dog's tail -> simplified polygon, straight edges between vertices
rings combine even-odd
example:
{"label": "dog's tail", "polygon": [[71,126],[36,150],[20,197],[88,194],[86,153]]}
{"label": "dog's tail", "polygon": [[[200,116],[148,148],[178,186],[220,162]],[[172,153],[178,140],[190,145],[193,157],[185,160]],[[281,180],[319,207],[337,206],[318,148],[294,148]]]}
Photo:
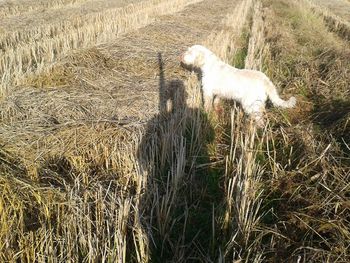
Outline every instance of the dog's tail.
{"label": "dog's tail", "polygon": [[294,97],[288,98],[290,99],[286,101],[280,98],[278,94],[275,86],[271,81],[267,79],[266,81],[267,87],[266,91],[270,99],[274,106],[285,108],[291,108],[295,106],[296,104],[296,98]]}

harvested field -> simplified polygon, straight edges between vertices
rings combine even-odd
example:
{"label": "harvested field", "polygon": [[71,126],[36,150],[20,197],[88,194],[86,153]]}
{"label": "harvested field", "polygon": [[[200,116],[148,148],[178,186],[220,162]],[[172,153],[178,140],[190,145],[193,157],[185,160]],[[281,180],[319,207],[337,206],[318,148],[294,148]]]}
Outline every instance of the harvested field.
{"label": "harvested field", "polygon": [[321,0],[316,0],[315,3],[316,3],[322,7],[329,9],[329,11],[340,17],[349,22],[350,22],[350,2],[347,0],[336,0],[329,2],[331,1]]}
{"label": "harvested field", "polygon": [[[350,89],[350,49],[346,38],[329,25],[316,1],[260,0],[202,0],[92,1],[25,1],[23,7],[18,0],[5,7],[12,12],[0,17],[8,23],[0,37],[2,44],[2,94],[0,108],[0,261],[11,262],[344,262],[350,261],[350,184]],[[204,44],[225,61],[238,67],[262,70],[274,81],[282,97],[297,96],[297,108],[284,110],[268,106],[265,126],[258,129],[234,102],[221,101],[222,114],[206,113],[202,107],[199,72],[183,68],[178,61],[181,54],[191,44]],[[21,16],[29,18],[41,11],[46,21],[44,26],[39,15],[32,21],[32,27],[14,23]],[[9,32],[11,23],[16,28],[13,35]],[[67,18],[58,17],[63,11]]]}
{"label": "harvested field", "polygon": [[87,2],[89,0],[31,0],[9,0],[7,1],[2,1],[0,4],[0,17],[7,17],[14,16],[31,12],[41,12],[62,7],[69,6],[77,5],[81,3]]}
{"label": "harvested field", "polygon": [[[74,53],[43,74],[29,77],[6,98],[1,106],[2,120],[12,132],[17,135],[22,134],[27,137],[22,129],[28,131],[27,127],[43,128],[44,133],[46,125],[55,130],[49,120],[57,123],[58,127],[81,120],[121,122],[128,125],[145,123],[155,115],[159,113],[159,70],[160,56],[164,70],[165,81],[182,80],[188,75],[187,71],[180,67],[178,60],[180,54],[189,44],[221,40],[225,35],[220,36],[221,27],[225,26],[229,28],[224,11],[227,7],[225,3],[217,6],[222,8],[218,16],[212,18],[211,22],[198,21],[198,18],[185,20],[181,12],[175,16],[166,16],[149,26],[118,39],[117,43],[104,45]],[[188,12],[200,13],[206,8],[205,4],[191,7]],[[226,52],[226,47],[218,46],[218,51],[223,50],[223,56]],[[170,30],[175,22],[177,26],[176,30]],[[38,131],[33,131],[36,136],[42,137]],[[192,27],[198,23],[201,27]],[[236,7],[236,2],[231,11]],[[59,86],[55,87],[58,81]],[[166,34],[162,32],[171,32]]]}
{"label": "harvested field", "polygon": [[12,17],[1,21],[7,30],[2,29],[3,33],[0,39],[0,49],[1,54],[0,63],[0,73],[2,76],[2,82],[0,88],[0,94],[6,94],[8,87],[14,84],[19,84],[21,79],[25,76],[32,73],[38,73],[48,67],[58,59],[72,50],[91,46],[111,40],[120,35],[151,23],[158,16],[181,10],[185,6],[200,0],[193,0],[189,1],[179,0],[168,1],[164,0],[146,0],[142,1],[115,2],[112,6],[103,6],[99,8],[94,5],[88,6],[86,8],[80,7],[73,11],[61,10],[49,11],[41,16],[37,16],[30,14],[19,17],[24,22],[19,24],[18,17]]}
{"label": "harvested field", "polygon": [[330,30],[338,34],[338,35],[346,40],[350,41],[350,2],[346,0],[336,0],[331,2],[322,0],[308,0],[305,5],[310,5],[313,11],[322,16]]}
{"label": "harvested field", "polygon": [[[183,100],[196,101],[197,93],[183,90],[189,85],[196,89],[195,75],[187,85],[188,72],[179,66],[178,56],[190,43],[201,43],[211,46],[223,56],[231,57],[234,50],[233,39],[238,36],[252,1],[233,1],[223,0],[215,3],[204,1],[186,8],[183,12],[165,16],[148,26],[119,38],[114,42],[74,52],[43,73],[29,76],[21,81],[21,85],[12,88],[11,93],[1,102],[2,122],[1,129],[4,157],[17,160],[19,176],[25,180],[31,180],[31,186],[35,188],[42,184],[53,187],[62,201],[73,195],[78,198],[78,211],[88,209],[90,202],[102,202],[102,196],[108,196],[114,207],[119,207],[122,222],[109,218],[115,223],[104,229],[107,240],[103,241],[95,235],[97,229],[79,228],[96,220],[88,216],[80,219],[64,210],[74,208],[57,199],[54,193],[49,202],[62,207],[62,212],[53,216],[40,214],[33,221],[55,222],[55,229],[45,223],[34,232],[42,231],[42,239],[36,234],[37,241],[28,236],[20,244],[16,242],[18,236],[9,233],[27,231],[16,225],[8,227],[4,235],[11,240],[3,248],[3,255],[6,260],[14,257],[36,259],[36,254],[45,254],[48,245],[64,236],[69,227],[77,235],[83,235],[90,239],[72,246],[71,241],[65,239],[51,257],[67,256],[67,249],[76,249],[74,260],[79,260],[88,255],[94,261],[106,253],[110,259],[126,258],[125,248],[134,252],[128,255],[128,260],[146,261],[150,257],[148,227],[147,221],[153,224],[154,217],[149,217],[150,207],[160,206],[158,213],[176,209],[175,203],[165,203],[170,194],[177,198],[178,193],[164,191],[166,186],[157,182],[157,173],[150,165],[157,160],[151,160],[149,154],[155,151],[152,141],[164,141],[150,132],[158,127],[160,116],[170,114],[165,109],[165,101],[179,95],[179,109],[174,109],[173,117],[169,127],[161,133],[168,133],[168,139],[163,147],[165,152],[163,165],[185,169],[194,157],[180,163],[177,159],[183,158],[184,145],[178,145],[187,126],[187,119],[180,114],[192,116],[199,115],[199,109],[186,109]],[[173,241],[166,238],[166,233],[156,231],[151,237],[163,243],[169,254]],[[178,258],[191,256],[193,244],[176,253]],[[39,250],[32,255],[27,252],[30,243],[35,243]],[[171,157],[165,148],[172,149],[180,156]],[[160,223],[166,230],[169,223],[174,224],[173,219]],[[82,182],[86,198],[82,199],[79,186]],[[106,247],[107,242],[111,252],[101,252],[100,247]],[[52,241],[45,244],[39,241],[47,238]],[[40,199],[46,198],[46,193],[40,192]],[[198,141],[189,154],[200,146]],[[125,226],[125,220],[133,222],[130,226]],[[74,217],[57,220],[69,214]],[[89,231],[89,237],[79,231]],[[28,211],[19,209],[19,215]],[[101,228],[106,222],[101,218]],[[62,233],[47,234],[57,230]],[[111,236],[106,234],[112,231],[116,234]],[[25,251],[17,255],[18,249]],[[95,197],[95,190],[101,194]],[[81,257],[78,251],[85,251]],[[238,20],[236,13],[242,14]],[[102,208],[101,213],[109,213]],[[32,197],[26,192],[26,198]],[[121,240],[118,244],[112,240]],[[9,169],[7,161],[5,170]],[[201,248],[195,254],[199,255]]]}

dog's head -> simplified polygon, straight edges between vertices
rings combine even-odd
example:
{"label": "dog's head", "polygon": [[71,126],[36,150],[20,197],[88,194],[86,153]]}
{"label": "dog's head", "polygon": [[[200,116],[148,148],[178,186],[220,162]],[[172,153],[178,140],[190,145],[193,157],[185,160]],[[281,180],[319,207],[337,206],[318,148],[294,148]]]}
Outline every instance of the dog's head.
{"label": "dog's head", "polygon": [[205,63],[206,58],[208,54],[210,51],[206,48],[200,45],[196,45],[189,47],[186,52],[183,53],[181,57],[181,62],[186,65],[201,68]]}

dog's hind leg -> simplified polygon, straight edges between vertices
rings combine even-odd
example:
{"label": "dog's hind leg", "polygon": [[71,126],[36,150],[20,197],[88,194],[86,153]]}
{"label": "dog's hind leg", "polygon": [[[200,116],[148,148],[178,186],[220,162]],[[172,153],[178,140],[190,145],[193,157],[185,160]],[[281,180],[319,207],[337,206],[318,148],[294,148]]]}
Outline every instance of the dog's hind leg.
{"label": "dog's hind leg", "polygon": [[246,113],[254,120],[259,127],[265,126],[264,125],[264,118],[265,106],[265,102],[259,101],[255,101],[254,103],[247,105],[242,104],[242,106],[245,112]]}

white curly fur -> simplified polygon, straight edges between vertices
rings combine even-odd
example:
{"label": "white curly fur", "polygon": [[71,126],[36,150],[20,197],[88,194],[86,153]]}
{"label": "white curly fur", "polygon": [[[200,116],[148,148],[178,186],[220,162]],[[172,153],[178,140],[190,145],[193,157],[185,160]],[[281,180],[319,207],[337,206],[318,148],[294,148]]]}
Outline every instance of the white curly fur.
{"label": "white curly fur", "polygon": [[255,70],[239,69],[233,67],[220,60],[215,54],[205,47],[200,45],[194,45],[189,48],[182,56],[181,60],[184,64],[200,68],[202,72],[202,84],[204,100],[204,105],[207,111],[211,109],[214,97],[232,99],[239,102],[246,113],[254,118],[259,124],[263,123],[263,115],[265,108],[265,103],[268,97],[274,105],[284,108],[289,108],[294,107],[296,103],[296,99],[292,96],[287,102],[280,98],[274,85],[264,73]]}

